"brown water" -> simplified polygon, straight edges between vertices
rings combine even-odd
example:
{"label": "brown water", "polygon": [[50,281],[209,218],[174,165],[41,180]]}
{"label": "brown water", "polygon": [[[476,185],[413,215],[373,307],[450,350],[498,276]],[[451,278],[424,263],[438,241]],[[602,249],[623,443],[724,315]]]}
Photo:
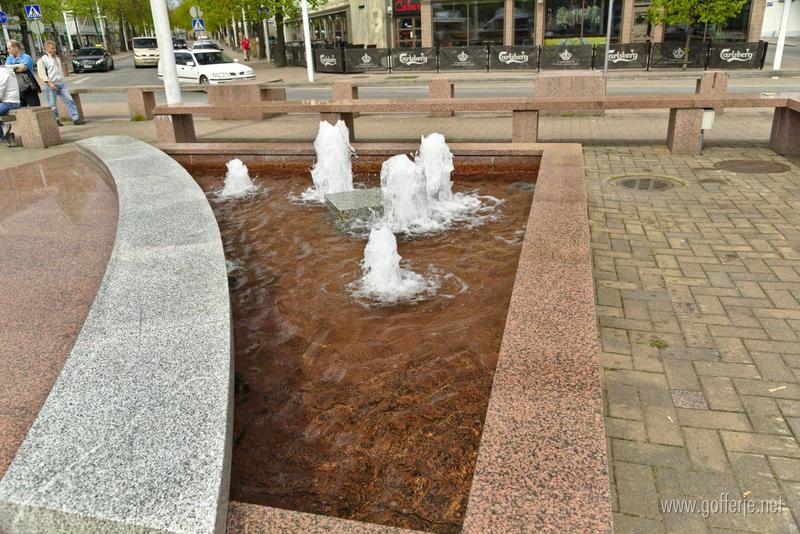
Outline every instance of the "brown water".
{"label": "brown water", "polygon": [[[443,234],[398,244],[399,252],[413,270],[424,274],[432,264],[444,279],[437,295],[423,302],[371,308],[351,297],[346,286],[358,278],[366,241],[339,231],[322,206],[292,204],[286,197],[310,186],[310,178],[306,175],[263,181],[270,191],[250,199],[211,203],[220,224],[227,259],[242,262],[231,277],[236,379],[234,437],[231,499],[318,514],[439,532],[459,532],[463,519],[532,193],[508,192],[509,180],[473,181],[454,190],[474,190],[506,200],[498,209],[499,220],[474,229],[460,228]],[[196,177],[206,191],[222,188],[220,175]]]}

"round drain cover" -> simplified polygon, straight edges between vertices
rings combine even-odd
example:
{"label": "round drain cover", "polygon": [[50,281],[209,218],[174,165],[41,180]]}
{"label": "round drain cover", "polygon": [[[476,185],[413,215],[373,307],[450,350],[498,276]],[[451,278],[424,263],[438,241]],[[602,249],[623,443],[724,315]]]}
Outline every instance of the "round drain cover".
{"label": "round drain cover", "polygon": [[714,168],[737,173],[754,174],[782,173],[791,169],[788,165],[765,160],[747,159],[739,159],[735,160],[726,160],[720,161],[714,164]]}
{"label": "round drain cover", "polygon": [[614,183],[626,188],[641,191],[662,191],[673,188],[677,183],[667,178],[654,176],[648,176],[626,176],[616,179]]}

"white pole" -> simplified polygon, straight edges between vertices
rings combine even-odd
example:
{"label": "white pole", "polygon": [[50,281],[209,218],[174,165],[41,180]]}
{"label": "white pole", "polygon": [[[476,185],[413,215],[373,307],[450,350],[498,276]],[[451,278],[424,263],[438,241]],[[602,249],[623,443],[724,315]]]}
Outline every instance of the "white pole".
{"label": "white pole", "polygon": [[609,4],[609,8],[607,20],[607,29],[605,49],[604,68],[604,77],[607,81],[608,67],[608,58],[610,47],[611,32],[612,26],[612,22],[613,6],[614,0],[610,0]]}
{"label": "white pole", "polygon": [[243,27],[245,38],[250,39],[249,35],[249,31],[247,21],[245,9],[246,8],[242,7],[242,13]]}
{"label": "white pole", "polygon": [[70,51],[74,52],[74,48],[68,23],[67,18],[66,11],[62,11],[68,43],[69,45]]}
{"label": "white pole", "polygon": [[786,35],[789,23],[789,17],[791,5],[791,0],[784,0],[784,4],[780,26],[778,39],[773,64],[773,70],[780,70]]}
{"label": "white pole", "polygon": [[103,23],[103,19],[101,13],[98,0],[96,0],[96,8],[98,21],[100,25],[101,32],[103,43],[104,48],[108,49],[108,44],[106,38],[105,28]]}
{"label": "white pole", "polygon": [[172,43],[171,33],[166,0],[150,0],[151,9],[158,46],[162,73],[166,96],[167,104],[171,105],[182,104],[182,99],[181,92],[178,80],[174,53]]}
{"label": "white pole", "polygon": [[269,37],[269,28],[268,19],[264,17],[263,22],[263,26],[265,38],[266,52],[266,58],[268,62],[271,62],[271,55]]}
{"label": "white pole", "polygon": [[308,81],[313,83],[314,79],[313,59],[311,47],[308,6],[307,0],[301,0],[302,17],[303,25],[303,30],[305,45],[305,51],[307,66]]}

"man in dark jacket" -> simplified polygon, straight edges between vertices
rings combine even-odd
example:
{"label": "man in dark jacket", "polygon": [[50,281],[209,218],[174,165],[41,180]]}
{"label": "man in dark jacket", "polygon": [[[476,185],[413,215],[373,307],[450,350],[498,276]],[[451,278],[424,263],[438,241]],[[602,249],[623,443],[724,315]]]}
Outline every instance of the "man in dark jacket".
{"label": "man in dark jacket", "polygon": [[34,63],[32,57],[25,53],[20,42],[13,40],[9,40],[8,45],[9,54],[6,63],[16,75],[20,93],[20,103],[21,107],[33,107],[41,105],[39,96],[40,88],[34,74]]}

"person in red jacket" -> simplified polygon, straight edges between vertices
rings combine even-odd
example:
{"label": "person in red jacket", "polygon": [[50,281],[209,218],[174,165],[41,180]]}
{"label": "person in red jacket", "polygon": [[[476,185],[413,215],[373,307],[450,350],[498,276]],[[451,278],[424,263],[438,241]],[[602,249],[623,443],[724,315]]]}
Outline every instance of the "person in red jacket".
{"label": "person in red jacket", "polygon": [[241,46],[244,56],[244,60],[248,62],[249,58],[250,43],[246,36],[245,38],[244,35],[241,40]]}

